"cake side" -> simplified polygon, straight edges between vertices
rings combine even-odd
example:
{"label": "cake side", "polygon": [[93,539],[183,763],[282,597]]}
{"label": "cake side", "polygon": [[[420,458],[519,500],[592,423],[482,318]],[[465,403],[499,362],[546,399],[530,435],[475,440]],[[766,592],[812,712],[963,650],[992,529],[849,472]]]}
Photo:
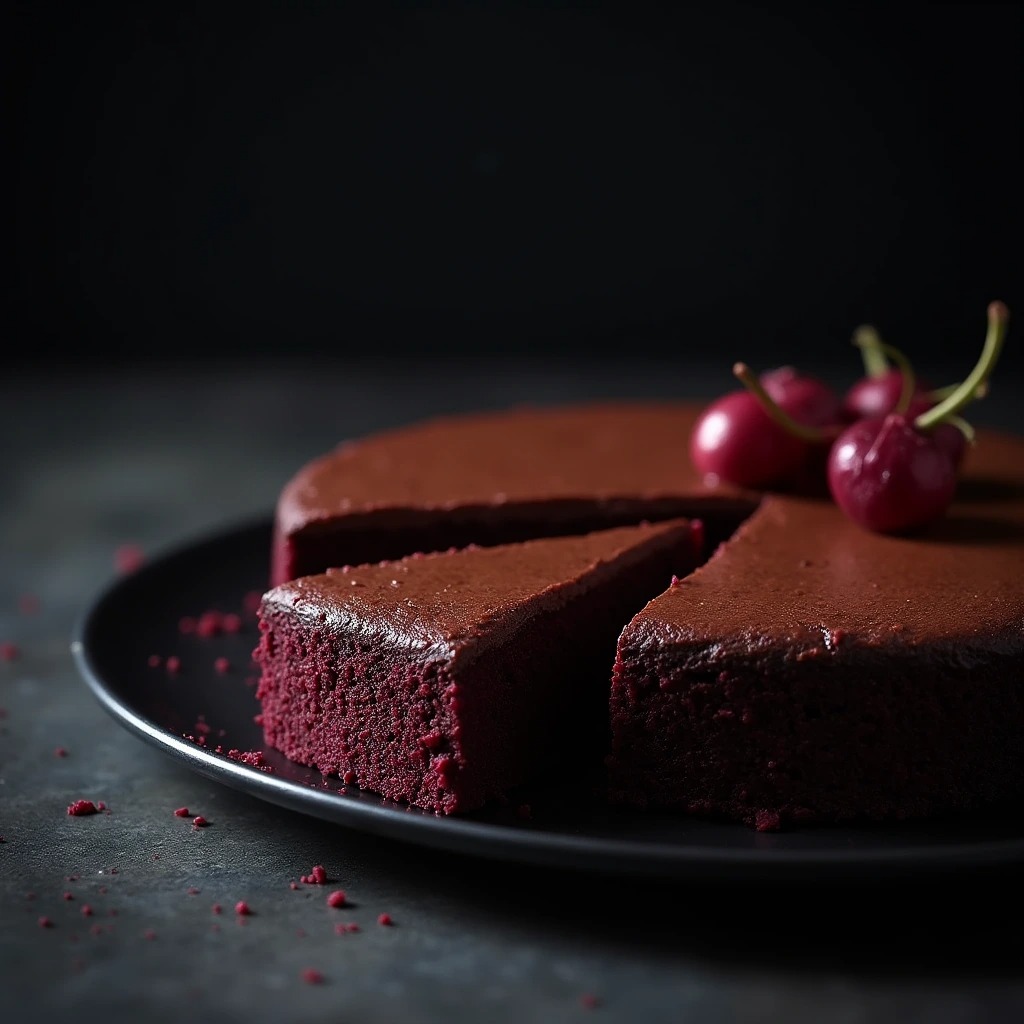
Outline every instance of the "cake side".
{"label": "cake side", "polygon": [[669,806],[742,820],[766,828],[791,820],[921,817],[970,809],[1024,797],[1024,441],[987,432],[970,454],[957,499],[945,519],[915,537],[887,537],[863,531],[825,503],[773,496],[710,561],[636,615],[619,640],[610,701],[613,742],[609,762],[611,792],[615,801]]}
{"label": "cake side", "polygon": [[702,645],[647,646],[632,628],[624,634],[615,663],[611,704],[612,751],[609,760],[609,791],[612,802],[679,808],[690,813],[738,819],[761,829],[774,829],[787,822],[901,819],[969,810],[1024,798],[1024,698],[1019,681],[1022,654],[958,644],[924,651],[896,640],[877,646],[846,640],[838,650],[810,636],[802,647],[749,636],[742,652],[731,654]]}
{"label": "cake side", "polygon": [[266,741],[292,759],[384,796],[444,813],[459,813],[482,806],[576,749],[572,735],[593,739],[597,753],[607,736],[607,672],[623,622],[675,574],[689,571],[697,561],[701,532],[687,522],[673,522],[566,538],[416,557],[298,579],[269,591],[260,609],[261,639],[254,656],[262,671],[257,693]]}

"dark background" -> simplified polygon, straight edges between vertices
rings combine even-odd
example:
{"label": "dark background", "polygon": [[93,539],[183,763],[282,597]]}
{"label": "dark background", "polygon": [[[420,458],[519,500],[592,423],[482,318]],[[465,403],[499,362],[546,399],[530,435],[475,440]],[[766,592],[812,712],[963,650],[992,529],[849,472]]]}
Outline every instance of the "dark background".
{"label": "dark background", "polygon": [[[762,362],[850,360],[850,331],[867,319],[920,362],[939,357],[968,368],[980,347],[987,301],[999,297],[1023,312],[1021,240],[1021,20],[1019,4],[383,4],[19,4],[8,8],[9,160],[14,272],[8,276],[8,365],[111,364],[187,358],[288,356],[356,359],[628,353],[640,357]],[[1023,362],[1010,345],[1004,362]]]}

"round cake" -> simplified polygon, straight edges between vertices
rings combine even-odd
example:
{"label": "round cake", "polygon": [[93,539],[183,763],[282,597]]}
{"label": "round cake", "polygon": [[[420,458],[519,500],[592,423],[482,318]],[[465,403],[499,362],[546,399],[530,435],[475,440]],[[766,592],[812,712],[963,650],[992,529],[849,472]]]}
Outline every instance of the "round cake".
{"label": "round cake", "polygon": [[[434,752],[406,731],[372,725],[408,714],[407,690],[426,670],[431,641],[429,606],[426,581],[416,584],[425,617],[404,631],[392,627],[406,597],[401,586],[377,585],[372,608],[343,587],[307,581],[333,568],[398,561],[415,573],[414,553],[465,560],[467,547],[514,549],[669,519],[698,519],[702,553],[663,563],[649,594],[632,591],[611,618],[552,609],[545,625],[587,664],[585,684],[564,668],[551,674],[551,636],[540,654],[522,629],[488,648],[492,677],[511,671],[544,677],[551,715],[529,706],[530,729],[514,732],[523,762],[508,777],[510,786],[556,763],[529,753],[574,725],[572,707],[550,690],[564,676],[568,693],[597,692],[607,713],[594,733],[603,744],[609,800],[737,819],[764,829],[792,822],[929,816],[1018,800],[1024,784],[1024,439],[982,430],[966,458],[955,501],[944,518],[912,537],[883,536],[852,524],[827,497],[707,486],[689,462],[687,443],[701,407],[692,403],[619,403],[533,408],[433,420],[348,443],[304,466],[282,490],[277,509],[270,589],[261,609],[260,697],[267,740],[287,755],[377,791],[444,812],[463,812],[499,796],[503,782],[472,789],[474,799],[454,802],[444,796],[481,769],[481,749],[457,711],[480,681],[430,693],[428,741],[442,748],[451,789],[438,791]],[[388,672],[370,672],[373,644],[352,658],[353,638],[365,640],[383,622],[389,623]],[[369,765],[402,766],[403,792],[388,793]],[[527,713],[495,700],[491,730],[500,738],[502,715]],[[615,633],[605,672],[594,669],[588,652],[608,649],[609,631]],[[298,662],[313,645],[318,650],[315,670]],[[501,577],[489,569],[489,592],[501,592]],[[462,587],[481,579],[467,563]]]}

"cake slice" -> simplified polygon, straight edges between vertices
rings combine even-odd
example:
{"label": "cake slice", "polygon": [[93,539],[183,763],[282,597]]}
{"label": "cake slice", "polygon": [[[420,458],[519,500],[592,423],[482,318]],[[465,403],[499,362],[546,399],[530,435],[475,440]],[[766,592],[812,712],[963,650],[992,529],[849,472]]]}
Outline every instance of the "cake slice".
{"label": "cake slice", "polygon": [[261,641],[253,654],[261,670],[258,692],[266,741],[289,758],[389,798],[447,814],[475,810],[520,784],[573,761],[582,744],[598,764],[607,745],[608,673],[623,624],[674,576],[688,573],[700,558],[702,531],[699,522],[673,521],[486,548],[477,547],[339,569],[286,582],[264,594],[260,610]]}

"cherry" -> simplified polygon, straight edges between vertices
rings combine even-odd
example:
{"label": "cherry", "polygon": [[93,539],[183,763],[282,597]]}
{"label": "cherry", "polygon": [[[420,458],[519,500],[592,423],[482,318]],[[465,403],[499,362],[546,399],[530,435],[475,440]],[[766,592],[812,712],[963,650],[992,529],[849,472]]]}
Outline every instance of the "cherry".
{"label": "cherry", "polygon": [[[896,367],[890,367],[886,358],[886,351],[892,351],[882,341],[876,330],[869,325],[863,325],[854,332],[853,343],[860,348],[865,368],[865,375],[848,389],[843,400],[843,412],[847,421],[852,422],[862,418],[883,416],[894,410],[901,397],[905,376],[903,363]],[[915,383],[913,397],[926,397],[929,388],[919,378]]]}
{"label": "cherry", "polygon": [[[905,354],[900,350],[884,343],[872,330],[862,327],[854,334],[854,344],[861,348],[865,364],[869,371],[877,365],[876,359],[886,360],[888,355],[897,365],[886,373],[885,380],[897,382],[898,389],[880,410],[862,417],[867,419],[881,417],[893,412],[904,414],[911,419],[923,414],[957,390],[958,384],[934,392],[921,390],[919,380]],[[955,467],[959,468],[967,447],[968,438],[973,439],[973,429],[958,417],[953,417],[950,422],[939,423],[934,429],[935,441],[949,456]],[[987,383],[984,381],[975,388],[974,397],[981,397],[987,392]]]}
{"label": "cherry", "polygon": [[707,407],[696,424],[690,440],[690,454],[694,465],[710,483],[725,481],[744,487],[758,487],[785,483],[797,477],[806,465],[809,441],[819,439],[821,427],[839,423],[841,404],[838,396],[820,380],[798,373],[793,367],[783,367],[767,372],[758,380],[744,364],[737,364],[734,370],[747,388],[727,393]]}
{"label": "cherry", "polygon": [[887,416],[862,419],[848,427],[834,442],[828,461],[828,484],[834,500],[849,518],[872,531],[894,533],[932,521],[943,514],[951,501],[956,487],[956,468],[947,453],[929,436],[915,428],[913,421],[903,414],[891,413]]}
{"label": "cherry", "polygon": [[[903,374],[899,369],[891,368],[879,376],[866,376],[857,381],[846,393],[843,404],[843,411],[848,420],[853,421],[863,418],[882,416],[893,410],[902,391],[904,378]],[[918,395],[928,401],[930,405],[935,403],[927,398],[927,390],[919,386]]]}
{"label": "cherry", "polygon": [[761,383],[768,395],[795,420],[804,425],[814,427],[825,427],[840,423],[842,419],[842,401],[833,389],[817,378],[799,373],[793,367],[785,366],[762,374],[760,378]]}
{"label": "cherry", "polygon": [[946,399],[916,415],[909,414],[911,382],[905,375],[903,393],[896,412],[859,421],[846,428],[830,448],[827,471],[829,489],[836,503],[850,519],[875,532],[898,533],[929,524],[944,515],[956,491],[957,465],[948,441],[938,428],[951,423],[962,408],[973,400],[993,369],[1005,338],[1009,313],[1003,302],[992,302],[988,308],[988,329],[981,357],[970,375]]}
{"label": "cherry", "polygon": [[713,485],[721,481],[744,487],[759,487],[785,480],[796,474],[802,465],[806,454],[806,441],[789,433],[772,420],[754,395],[745,389],[726,393],[707,407],[696,423],[690,439],[690,453],[693,464],[709,484]]}

